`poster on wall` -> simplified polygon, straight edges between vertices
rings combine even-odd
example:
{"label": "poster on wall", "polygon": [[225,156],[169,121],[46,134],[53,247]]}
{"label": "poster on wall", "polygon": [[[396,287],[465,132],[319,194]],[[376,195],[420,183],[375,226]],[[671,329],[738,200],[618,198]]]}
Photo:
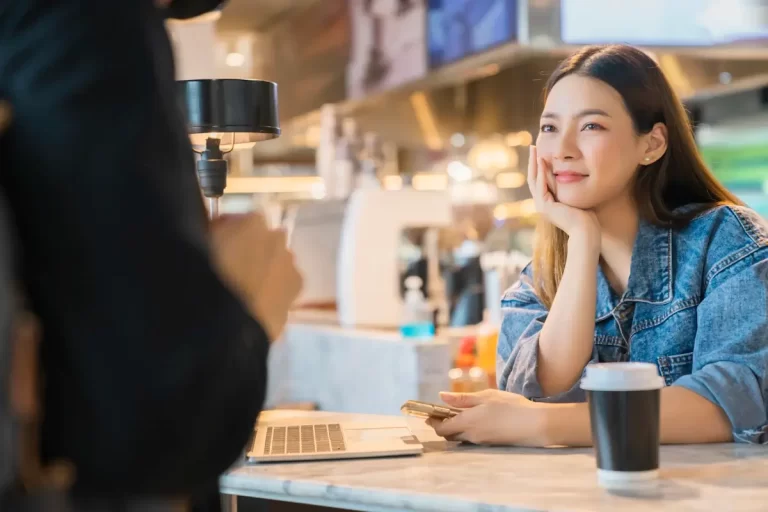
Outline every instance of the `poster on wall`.
{"label": "poster on wall", "polygon": [[371,94],[385,91],[422,78],[427,73],[427,61],[425,36],[426,16],[426,0],[349,0],[352,36],[352,46],[347,71],[347,92],[349,98],[359,98]]}
{"label": "poster on wall", "polygon": [[265,71],[263,78],[278,82],[281,118],[288,119],[317,109],[324,104],[344,101],[346,94],[346,70],[350,41],[350,21],[346,0],[325,0],[310,4],[299,16],[294,16],[275,24],[265,36],[259,48]]}
{"label": "poster on wall", "polygon": [[561,40],[567,44],[599,44],[622,43],[651,46],[691,47],[768,40],[768,6],[761,0],[645,0],[641,2],[622,0],[561,0]]}
{"label": "poster on wall", "polygon": [[435,68],[490,49],[501,44],[516,40],[517,36],[517,0],[429,0],[427,16],[429,61],[430,68]]}

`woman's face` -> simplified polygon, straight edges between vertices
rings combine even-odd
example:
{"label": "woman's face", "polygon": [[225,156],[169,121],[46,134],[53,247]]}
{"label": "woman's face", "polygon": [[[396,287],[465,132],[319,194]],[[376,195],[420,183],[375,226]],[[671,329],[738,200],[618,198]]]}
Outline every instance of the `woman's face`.
{"label": "woman's face", "polygon": [[549,185],[557,200],[567,205],[582,209],[593,209],[629,191],[633,176],[646,155],[648,147],[643,138],[636,135],[632,120],[619,93],[607,84],[596,79],[574,75],[569,75],[558,81],[549,94],[540,121],[540,130],[536,142],[539,156],[544,159],[552,173],[548,178]]}

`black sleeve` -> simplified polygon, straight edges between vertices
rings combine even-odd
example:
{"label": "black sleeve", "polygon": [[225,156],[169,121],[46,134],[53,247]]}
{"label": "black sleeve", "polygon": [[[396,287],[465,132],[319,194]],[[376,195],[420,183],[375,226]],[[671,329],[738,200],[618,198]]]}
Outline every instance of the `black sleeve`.
{"label": "black sleeve", "polygon": [[34,309],[40,316],[44,327],[45,415],[43,446],[45,456],[70,458],[78,469],[77,489],[88,492],[183,493],[213,483],[243,449],[264,399],[268,342],[264,331],[216,276],[209,258],[205,214],[195,175],[193,156],[175,99],[172,54],[162,21],[151,0],[27,0],[0,3],[0,96],[12,102],[16,118],[0,149],[0,185],[6,191],[23,249],[24,281]]}

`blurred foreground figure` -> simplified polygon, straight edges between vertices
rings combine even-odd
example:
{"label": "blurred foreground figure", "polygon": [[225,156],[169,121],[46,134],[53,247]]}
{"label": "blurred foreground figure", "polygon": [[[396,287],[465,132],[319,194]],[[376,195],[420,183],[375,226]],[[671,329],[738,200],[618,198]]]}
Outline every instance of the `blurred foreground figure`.
{"label": "blurred foreground figure", "polygon": [[163,25],[164,16],[191,17],[215,8],[217,1],[105,2],[98,0],[30,0],[0,5],[0,94],[7,127],[0,136],[0,510],[183,511],[217,494],[217,477],[240,456],[264,400],[268,344],[278,336],[302,283],[280,233],[269,231],[261,217],[223,218],[209,226],[200,195],[186,129],[176,104],[172,51]]}

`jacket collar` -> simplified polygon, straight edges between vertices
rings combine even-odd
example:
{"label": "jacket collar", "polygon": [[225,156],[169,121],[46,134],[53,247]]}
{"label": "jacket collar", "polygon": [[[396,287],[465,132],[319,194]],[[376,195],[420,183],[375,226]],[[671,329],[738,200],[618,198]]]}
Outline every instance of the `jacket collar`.
{"label": "jacket collar", "polygon": [[609,316],[620,303],[627,301],[654,304],[662,304],[670,302],[672,298],[673,275],[672,262],[672,229],[655,226],[641,219],[633,248],[628,286],[622,297],[617,297],[601,268],[598,268],[597,299],[596,320],[600,321]]}

